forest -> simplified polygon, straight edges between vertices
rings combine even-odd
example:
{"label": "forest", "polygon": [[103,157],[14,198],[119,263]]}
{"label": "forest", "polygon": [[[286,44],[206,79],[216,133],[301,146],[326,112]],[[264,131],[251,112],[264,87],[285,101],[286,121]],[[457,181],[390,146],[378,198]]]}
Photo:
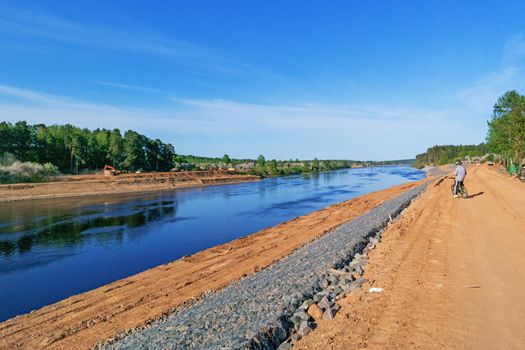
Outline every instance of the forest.
{"label": "forest", "polygon": [[423,153],[416,155],[416,161],[413,166],[419,168],[420,168],[428,164],[432,164],[437,166],[446,164],[453,163],[458,159],[463,159],[467,157],[480,157],[486,155],[489,149],[486,143],[482,143],[477,145],[437,145],[429,148]]}
{"label": "forest", "polygon": [[172,169],[175,152],[173,145],[164,143],[158,139],[151,139],[132,130],[128,130],[122,135],[119,129],[110,130],[100,129],[90,130],[73,126],[68,124],[47,126],[43,124],[30,125],[23,120],[13,124],[6,122],[0,122],[0,154],[10,154],[20,161],[42,164],[50,163],[57,167],[60,172],[65,173],[77,174],[83,170],[89,171],[102,169],[106,164],[128,171],[135,171],[140,169],[146,171],[164,171]]}
{"label": "forest", "polygon": [[517,91],[513,90],[507,92],[498,99],[494,106],[493,111],[492,118],[488,123],[488,128],[487,143],[490,151],[500,156],[504,164],[510,172],[516,172],[519,166],[525,164],[525,96],[520,95]]}

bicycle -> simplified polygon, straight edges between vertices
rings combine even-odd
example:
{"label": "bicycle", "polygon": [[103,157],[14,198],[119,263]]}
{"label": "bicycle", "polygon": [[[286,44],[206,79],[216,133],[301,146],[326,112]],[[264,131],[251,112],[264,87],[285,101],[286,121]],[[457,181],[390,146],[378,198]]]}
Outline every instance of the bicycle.
{"label": "bicycle", "polygon": [[[468,193],[467,189],[464,184],[460,184],[458,190],[458,194],[459,194],[461,198],[467,199],[468,197]],[[454,188],[455,184],[454,183],[451,187],[451,191],[454,196],[455,192],[454,194]]]}

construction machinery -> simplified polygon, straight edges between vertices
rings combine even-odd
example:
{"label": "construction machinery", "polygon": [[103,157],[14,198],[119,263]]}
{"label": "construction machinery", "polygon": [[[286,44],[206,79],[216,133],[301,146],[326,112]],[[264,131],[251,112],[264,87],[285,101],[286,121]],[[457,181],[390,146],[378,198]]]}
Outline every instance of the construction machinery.
{"label": "construction machinery", "polygon": [[113,167],[109,165],[105,165],[104,168],[104,175],[107,176],[113,176],[120,175],[120,170],[117,170]]}

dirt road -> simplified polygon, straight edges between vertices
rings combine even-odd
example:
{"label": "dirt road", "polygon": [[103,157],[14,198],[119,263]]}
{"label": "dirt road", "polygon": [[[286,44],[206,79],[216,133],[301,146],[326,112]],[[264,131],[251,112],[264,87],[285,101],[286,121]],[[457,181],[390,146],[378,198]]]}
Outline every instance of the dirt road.
{"label": "dirt road", "polygon": [[[525,349],[525,185],[489,166],[472,166],[465,182],[472,197],[468,199],[453,199],[450,194],[451,178],[433,184],[421,198],[404,212],[400,220],[390,226],[383,236],[382,242],[370,254],[365,276],[369,281],[363,288],[350,294],[340,301],[341,309],[333,321],[320,321],[316,330],[295,344],[294,349],[519,349]],[[370,287],[384,288],[383,293],[367,293]]]}
{"label": "dirt road", "polygon": [[0,323],[0,349],[41,349],[88,349],[100,341],[107,340],[125,330],[143,325],[149,320],[170,312],[176,307],[210,290],[217,290],[242,277],[253,273],[288,255],[296,249],[333,228],[364,213],[400,193],[419,185],[421,180],[365,195],[329,207],[223,245],[211,248],[191,256],[152,269],[83,294],[78,295],[28,314]]}

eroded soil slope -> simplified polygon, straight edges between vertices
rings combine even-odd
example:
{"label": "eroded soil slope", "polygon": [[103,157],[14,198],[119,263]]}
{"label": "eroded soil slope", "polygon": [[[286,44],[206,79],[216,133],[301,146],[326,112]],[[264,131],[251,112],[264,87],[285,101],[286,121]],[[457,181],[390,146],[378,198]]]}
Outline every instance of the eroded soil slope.
{"label": "eroded soil slope", "polygon": [[0,201],[7,201],[48,198],[59,198],[94,195],[166,190],[177,188],[236,183],[261,180],[260,176],[232,173],[225,171],[196,171],[194,172],[174,172],[131,174],[123,174],[116,176],[92,175],[83,175],[65,176],[58,179],[61,181],[38,183],[31,183],[0,185]]}

